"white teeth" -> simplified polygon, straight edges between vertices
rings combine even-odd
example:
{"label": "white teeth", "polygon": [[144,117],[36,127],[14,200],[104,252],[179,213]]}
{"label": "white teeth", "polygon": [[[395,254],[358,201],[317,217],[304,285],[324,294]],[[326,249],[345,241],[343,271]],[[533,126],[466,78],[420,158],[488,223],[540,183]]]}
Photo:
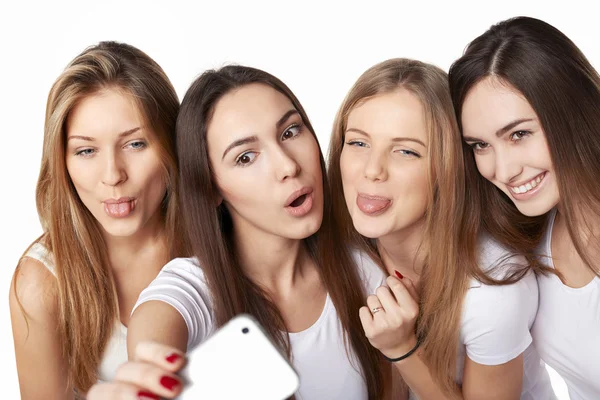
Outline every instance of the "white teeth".
{"label": "white teeth", "polygon": [[538,186],[539,182],[540,183],[544,176],[539,176],[527,183],[518,187],[514,187],[510,186],[509,187],[513,193],[518,194],[522,194],[527,192]]}

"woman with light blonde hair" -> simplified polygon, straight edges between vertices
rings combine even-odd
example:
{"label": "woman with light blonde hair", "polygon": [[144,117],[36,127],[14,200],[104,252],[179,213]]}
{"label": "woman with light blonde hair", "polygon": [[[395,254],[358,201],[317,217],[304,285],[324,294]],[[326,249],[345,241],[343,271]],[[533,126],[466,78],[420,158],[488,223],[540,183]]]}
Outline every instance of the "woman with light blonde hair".
{"label": "woman with light blonde hair", "polygon": [[374,66],[361,75],[344,100],[336,118],[330,144],[329,173],[334,210],[345,227],[343,241],[350,243],[381,265],[390,276],[360,311],[363,328],[371,343],[394,365],[411,389],[411,395],[423,399],[463,398],[468,399],[550,399],[554,397],[548,376],[533,346],[530,332],[537,310],[537,283],[527,259],[518,255],[521,249],[502,247],[486,233],[474,209],[466,206],[472,188],[465,187],[461,140],[450,96],[446,72],[432,65],[409,59],[391,59]]}
{"label": "woman with light blonde hair", "polygon": [[22,399],[54,398],[67,399],[81,396],[98,380],[112,379],[118,365],[127,360],[126,335],[130,312],[141,291],[152,281],[166,261],[185,252],[185,243],[177,236],[179,221],[177,206],[177,166],[174,136],[179,103],[175,90],[162,69],[147,55],[133,46],[112,42],[102,42],[85,50],[70,63],[52,86],[47,102],[42,160],[35,201],[44,233],[25,252],[16,269],[10,291],[10,308],[18,372]]}

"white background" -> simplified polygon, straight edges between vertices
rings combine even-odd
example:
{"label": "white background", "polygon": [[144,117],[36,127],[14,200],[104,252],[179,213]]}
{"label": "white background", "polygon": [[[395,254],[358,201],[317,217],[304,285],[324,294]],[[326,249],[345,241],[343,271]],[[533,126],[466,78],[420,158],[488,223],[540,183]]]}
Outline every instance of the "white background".
{"label": "white background", "polygon": [[[433,63],[447,70],[453,60],[459,57],[467,44],[494,23],[512,16],[525,15],[541,18],[559,28],[577,44],[596,67],[600,67],[600,49],[597,44],[599,30],[597,16],[585,2],[572,0],[553,5],[545,1],[441,2],[334,2],[282,1],[269,3],[253,1],[173,1],[167,2],[109,0],[94,2],[43,1],[0,5],[0,169],[1,173],[0,274],[0,303],[0,367],[3,371],[1,399],[17,399],[19,395],[7,299],[11,277],[21,253],[41,232],[35,206],[35,187],[41,155],[46,97],[53,82],[69,61],[88,46],[102,40],[124,41],[142,49],[162,66],[172,81],[181,99],[192,80],[205,69],[233,62],[265,69],[286,82],[302,102],[312,121],[324,151],[327,147],[333,117],[345,94],[359,75],[370,66],[391,57],[410,57]],[[553,382],[561,399],[568,398],[563,383],[553,375]]]}

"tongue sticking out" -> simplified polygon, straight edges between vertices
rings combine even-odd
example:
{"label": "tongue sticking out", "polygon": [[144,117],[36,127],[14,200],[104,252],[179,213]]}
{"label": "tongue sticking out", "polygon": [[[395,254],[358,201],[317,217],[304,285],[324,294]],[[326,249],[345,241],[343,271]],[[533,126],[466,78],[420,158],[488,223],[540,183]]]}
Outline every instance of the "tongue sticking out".
{"label": "tongue sticking out", "polygon": [[299,197],[290,204],[290,207],[297,207],[303,204],[306,199],[307,195],[306,194]]}
{"label": "tongue sticking out", "polygon": [[120,217],[128,215],[132,210],[132,201],[117,203],[105,203],[105,208],[109,215]]}
{"label": "tongue sticking out", "polygon": [[356,202],[360,210],[368,214],[373,214],[385,210],[391,203],[391,201],[387,199],[377,199],[367,198],[362,196],[358,196]]}

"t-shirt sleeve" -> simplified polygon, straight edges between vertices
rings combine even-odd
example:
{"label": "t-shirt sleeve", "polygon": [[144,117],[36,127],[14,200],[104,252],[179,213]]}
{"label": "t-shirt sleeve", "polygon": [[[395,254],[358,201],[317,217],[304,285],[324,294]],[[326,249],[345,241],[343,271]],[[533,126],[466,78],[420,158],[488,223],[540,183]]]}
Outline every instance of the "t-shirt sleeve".
{"label": "t-shirt sleeve", "polygon": [[365,253],[355,249],[356,250],[352,250],[352,256],[355,262],[359,272],[359,276],[362,282],[365,291],[367,295],[374,294],[378,287],[386,285],[386,281],[387,275],[378,264]]}
{"label": "t-shirt sleeve", "polygon": [[177,310],[185,321],[188,331],[188,349],[194,348],[208,337],[212,330],[213,324],[212,303],[208,288],[202,270],[195,259],[176,258],[165,265],[157,276],[140,295],[131,313],[141,304],[153,300],[165,302]]}
{"label": "t-shirt sleeve", "polygon": [[465,347],[467,356],[473,361],[486,365],[497,365],[505,363],[515,358],[525,351],[532,342],[530,328],[535,316],[538,304],[538,293],[537,282],[532,272],[516,283],[510,285],[496,286],[490,286],[479,283],[474,283],[467,293],[463,310],[463,319],[461,329],[461,340]]}

